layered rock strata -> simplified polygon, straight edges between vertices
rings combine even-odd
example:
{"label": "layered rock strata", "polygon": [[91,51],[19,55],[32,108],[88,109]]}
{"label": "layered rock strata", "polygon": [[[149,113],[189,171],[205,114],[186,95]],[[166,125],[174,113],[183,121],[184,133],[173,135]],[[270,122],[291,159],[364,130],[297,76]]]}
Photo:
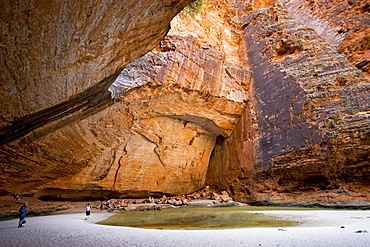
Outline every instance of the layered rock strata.
{"label": "layered rock strata", "polygon": [[226,190],[237,200],[249,202],[289,202],[296,203],[369,201],[370,119],[368,64],[369,1],[339,1],[335,5],[325,0],[302,1],[298,0],[237,0],[208,1],[202,12],[188,12],[177,16],[169,37],[150,53],[134,61],[138,57],[151,50],[168,31],[168,21],[190,1],[129,2],[85,1],[74,3],[59,1],[47,7],[33,1],[16,5],[7,1],[1,11],[1,74],[2,78],[1,101],[2,106],[0,163],[1,193],[28,193],[42,198],[71,199],[104,198],[126,196],[139,197],[151,195],[184,194],[200,189],[207,184],[221,191]]}
{"label": "layered rock strata", "polygon": [[[43,146],[43,152],[62,155],[67,163],[68,159],[84,163],[84,168],[73,177],[63,177],[50,183],[39,186],[40,191],[35,196],[44,198],[75,199],[86,197],[135,196],[147,196],[151,194],[181,194],[193,192],[204,187],[209,158],[214,147],[217,136],[228,137],[231,133],[243,112],[251,78],[250,72],[245,67],[224,65],[224,61],[208,55],[206,51],[196,48],[192,43],[176,38],[166,38],[157,49],[131,63],[124,69],[110,89],[117,103],[83,120],[64,127],[33,141],[33,145]],[[64,152],[55,149],[57,142],[59,146],[70,147]]]}
{"label": "layered rock strata", "polygon": [[191,0],[139,1],[115,1],[97,0],[65,1],[51,1],[46,4],[41,1],[24,1],[20,3],[12,1],[4,1],[0,10],[0,21],[2,30],[0,34],[0,71],[1,76],[0,99],[1,108],[0,129],[0,144],[4,144],[48,123],[70,116],[70,122],[90,114],[93,107],[100,105],[109,98],[108,88],[125,65],[153,49],[166,34],[169,29],[169,22]]}
{"label": "layered rock strata", "polygon": [[[95,157],[85,155],[86,148],[95,152],[102,150],[91,142],[82,140],[86,130],[79,131],[79,127],[91,128],[83,119],[97,113],[95,120],[100,118],[100,111],[113,103],[108,89],[125,65],[154,48],[169,30],[169,22],[191,0],[151,1],[111,1],[88,0],[79,2],[65,1],[51,1],[47,4],[39,1],[25,1],[21,2],[3,1],[0,10],[0,73],[1,77],[0,98],[1,107],[0,132],[0,160],[1,178],[0,187],[11,192],[29,191],[52,180],[75,174]],[[45,141],[46,136],[63,127],[72,131],[75,122],[79,125],[72,135],[61,135],[59,140],[52,139]],[[105,122],[99,128],[105,129]],[[104,132],[103,136],[110,134]]]}
{"label": "layered rock strata", "polygon": [[217,180],[217,186],[229,189],[236,198],[247,201],[310,201],[321,200],[325,201],[367,199],[369,185],[368,181],[370,145],[369,139],[370,133],[369,123],[370,113],[369,95],[370,85],[361,72],[333,47],[320,37],[316,31],[300,23],[279,3],[272,6],[254,9],[252,4],[246,4],[241,11],[249,64],[253,71],[254,111],[247,111],[233,133],[232,137],[219,143],[220,153],[214,157],[210,168],[209,183],[220,173],[227,175],[221,180]]}
{"label": "layered rock strata", "polygon": [[364,72],[366,77],[369,79],[370,62],[370,38],[369,34],[370,18],[370,0],[344,0],[336,1],[335,5],[332,2],[323,0],[308,1],[292,0],[285,0],[286,7],[294,17],[308,27],[313,29],[329,44],[335,47],[339,52],[347,57],[351,63]]}

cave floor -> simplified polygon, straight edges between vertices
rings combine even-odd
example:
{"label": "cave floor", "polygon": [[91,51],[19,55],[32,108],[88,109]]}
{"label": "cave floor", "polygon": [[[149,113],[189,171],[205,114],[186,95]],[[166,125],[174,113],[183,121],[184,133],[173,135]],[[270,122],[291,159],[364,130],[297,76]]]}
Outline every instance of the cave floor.
{"label": "cave floor", "polygon": [[370,236],[370,214],[370,210],[315,210],[283,211],[253,211],[253,213],[269,215],[290,220],[299,220],[304,223],[299,226],[278,228],[274,227],[230,229],[220,230],[159,230],[109,226],[94,224],[109,217],[112,213],[93,213],[87,221],[84,213],[62,214],[34,217],[28,217],[24,228],[17,228],[17,219],[9,220],[0,222],[0,246],[82,246],[86,245],[97,246],[204,246],[329,246],[369,246]]}

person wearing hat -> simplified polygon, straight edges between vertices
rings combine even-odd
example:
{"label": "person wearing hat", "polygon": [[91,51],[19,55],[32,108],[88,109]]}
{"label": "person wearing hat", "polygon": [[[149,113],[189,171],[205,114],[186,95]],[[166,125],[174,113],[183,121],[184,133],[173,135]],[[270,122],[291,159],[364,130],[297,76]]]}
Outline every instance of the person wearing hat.
{"label": "person wearing hat", "polygon": [[27,207],[28,203],[24,203],[24,204],[19,210],[20,216],[19,214],[20,218],[19,222],[18,227],[23,227],[23,223],[24,224],[26,220],[25,221],[25,217],[28,211],[27,212]]}

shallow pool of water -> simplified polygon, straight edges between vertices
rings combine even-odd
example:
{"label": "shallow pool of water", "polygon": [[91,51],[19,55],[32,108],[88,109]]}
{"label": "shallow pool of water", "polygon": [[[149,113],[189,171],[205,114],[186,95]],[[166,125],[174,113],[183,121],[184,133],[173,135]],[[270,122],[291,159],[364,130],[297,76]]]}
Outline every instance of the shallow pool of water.
{"label": "shallow pool of water", "polygon": [[165,209],[158,211],[141,211],[123,212],[115,215],[97,224],[119,226],[136,227],[140,228],[159,229],[185,229],[189,230],[210,229],[226,229],[239,228],[262,227],[284,227],[295,226],[299,224],[298,222],[279,220],[274,217],[251,213],[246,212],[248,211],[261,209],[263,208],[256,209],[256,207],[199,207],[189,208],[175,208]]}

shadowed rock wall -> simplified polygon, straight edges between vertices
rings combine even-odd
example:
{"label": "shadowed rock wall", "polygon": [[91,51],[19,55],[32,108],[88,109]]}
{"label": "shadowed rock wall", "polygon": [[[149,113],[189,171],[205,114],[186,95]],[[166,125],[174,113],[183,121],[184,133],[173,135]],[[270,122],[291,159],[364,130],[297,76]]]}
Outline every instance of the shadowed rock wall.
{"label": "shadowed rock wall", "polygon": [[353,64],[359,69],[363,71],[365,76],[369,79],[369,75],[370,63],[369,59],[370,55],[370,38],[369,34],[370,18],[370,1],[366,0],[342,0],[338,1],[334,4],[329,1],[319,0],[311,1],[289,0],[284,0],[287,8],[294,17],[308,27],[312,28],[329,44],[335,47],[339,53],[344,54],[352,64]]}
{"label": "shadowed rock wall", "polygon": [[[369,120],[370,114],[369,95],[370,85],[361,72],[343,55],[339,54],[335,47],[329,45],[315,30],[303,25],[279,2],[271,6],[257,7],[251,2],[241,6],[241,12],[248,60],[253,73],[253,98],[241,120],[230,138],[221,142],[212,159],[214,169],[226,175],[216,186],[223,189],[228,189],[238,200],[279,202],[296,201],[333,201],[361,199],[367,200],[369,184]],[[208,183],[212,181],[212,168],[209,173]]]}

